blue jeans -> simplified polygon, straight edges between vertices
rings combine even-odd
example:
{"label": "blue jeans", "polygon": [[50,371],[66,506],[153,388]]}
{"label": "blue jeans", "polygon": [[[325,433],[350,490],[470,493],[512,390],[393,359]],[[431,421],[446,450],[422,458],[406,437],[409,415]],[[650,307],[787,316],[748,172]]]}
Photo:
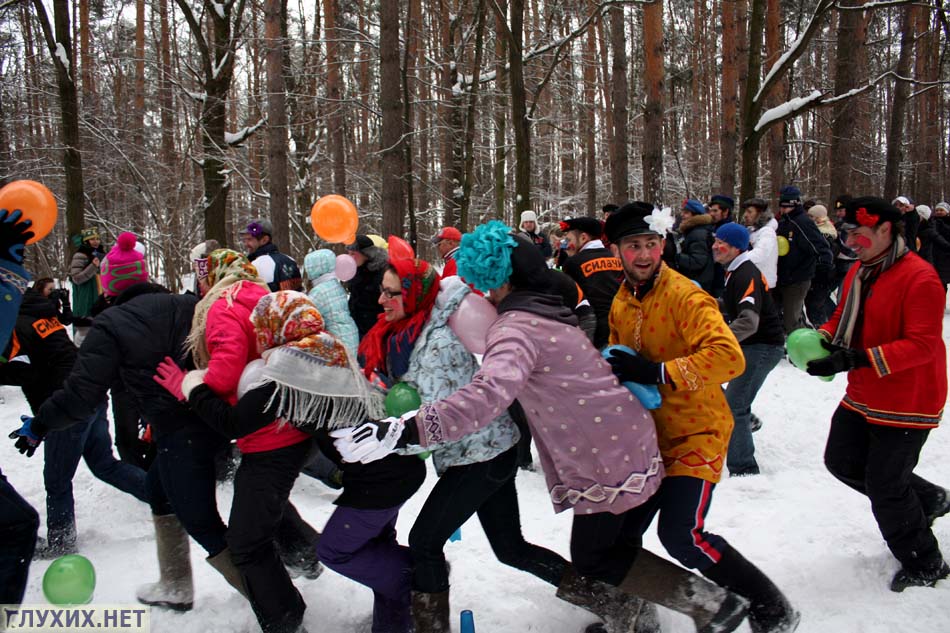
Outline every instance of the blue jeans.
{"label": "blue jeans", "polygon": [[188,534],[202,546],[210,557],[222,552],[227,545],[225,539],[226,528],[217,508],[216,499],[215,454],[228,443],[227,439],[213,431],[197,420],[193,420],[185,427],[170,434],[162,434],[156,439],[157,455],[147,475],[148,500],[154,515],[175,514]]}
{"label": "blue jeans", "polygon": [[734,429],[730,440],[727,457],[727,466],[731,474],[749,474],[758,472],[758,467],[754,455],[754,443],[750,426],[751,416],[751,405],[767,376],[777,364],[784,354],[783,347],[778,345],[754,344],[741,346],[745,357],[746,368],[743,374],[729,382],[725,390],[725,395],[734,418]]}
{"label": "blue jeans", "polygon": [[9,483],[0,471],[0,541],[3,545],[0,549],[0,604],[19,604],[22,600],[27,580],[30,564],[34,551],[39,523],[39,517],[34,509]]}
{"label": "blue jeans", "polygon": [[116,459],[112,451],[112,443],[106,414],[107,402],[103,402],[89,420],[65,429],[50,432],[44,440],[44,479],[47,495],[47,526],[49,532],[69,532],[74,530],[75,519],[72,481],[80,460],[84,460],[91,471],[97,478],[143,501],[147,501],[145,482],[146,475],[142,469]]}

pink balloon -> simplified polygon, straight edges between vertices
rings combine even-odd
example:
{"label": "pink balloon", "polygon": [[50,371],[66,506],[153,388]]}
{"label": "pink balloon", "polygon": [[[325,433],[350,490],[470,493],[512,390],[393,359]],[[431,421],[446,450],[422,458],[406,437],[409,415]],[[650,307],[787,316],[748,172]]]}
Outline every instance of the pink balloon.
{"label": "pink balloon", "polygon": [[414,251],[410,244],[400,237],[390,235],[388,238],[388,247],[389,259],[414,259],[415,255]]}
{"label": "pink balloon", "polygon": [[357,269],[356,261],[349,254],[341,254],[336,256],[335,269],[335,276],[341,281],[348,281],[355,276]]}
{"label": "pink balloon", "polygon": [[465,296],[457,308],[449,318],[448,322],[450,327],[468,351],[474,354],[483,354],[486,348],[488,328],[497,317],[497,309],[486,299],[473,292]]}

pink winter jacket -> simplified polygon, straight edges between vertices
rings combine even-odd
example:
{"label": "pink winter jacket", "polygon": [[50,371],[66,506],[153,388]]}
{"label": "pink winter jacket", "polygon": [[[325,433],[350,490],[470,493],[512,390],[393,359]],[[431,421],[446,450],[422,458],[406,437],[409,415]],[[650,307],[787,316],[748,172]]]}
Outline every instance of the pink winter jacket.
{"label": "pink winter jacket", "polygon": [[[217,394],[233,405],[237,402],[237,389],[241,374],[248,363],[258,358],[255,330],[250,320],[250,315],[257,303],[269,291],[253,284],[240,282],[229,289],[229,293],[215,301],[208,313],[205,335],[206,344],[211,357],[203,381]],[[279,421],[276,421],[236,441],[242,453],[262,452],[286,447],[309,439],[308,435],[289,425],[278,428]]]}
{"label": "pink winter jacket", "polygon": [[645,502],[659,487],[664,471],[653,419],[636,398],[615,379],[609,367],[579,328],[516,309],[502,314],[491,324],[482,366],[470,383],[447,398],[422,407],[416,419],[422,446],[457,440],[489,423],[516,398],[523,406],[537,446],[549,491],[556,513],[572,507],[576,513],[624,512]]}

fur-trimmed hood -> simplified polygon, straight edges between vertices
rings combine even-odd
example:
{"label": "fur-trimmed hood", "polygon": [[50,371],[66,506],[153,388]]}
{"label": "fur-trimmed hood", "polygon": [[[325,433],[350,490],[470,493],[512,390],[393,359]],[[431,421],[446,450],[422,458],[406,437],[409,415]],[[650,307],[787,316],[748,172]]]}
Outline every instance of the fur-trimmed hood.
{"label": "fur-trimmed hood", "polygon": [[694,215],[688,218],[684,218],[680,223],[679,230],[682,235],[685,235],[697,227],[711,225],[714,223],[712,217],[707,214],[701,214],[699,215]]}

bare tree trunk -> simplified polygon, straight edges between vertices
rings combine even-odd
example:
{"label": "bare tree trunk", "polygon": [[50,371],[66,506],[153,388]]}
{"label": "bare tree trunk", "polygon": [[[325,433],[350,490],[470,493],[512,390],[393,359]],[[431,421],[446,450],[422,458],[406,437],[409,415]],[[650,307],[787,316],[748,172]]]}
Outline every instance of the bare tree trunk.
{"label": "bare tree trunk", "polygon": [[903,148],[904,126],[911,87],[910,83],[899,78],[908,77],[914,49],[914,24],[918,8],[914,5],[907,5],[901,9],[901,37],[900,50],[896,70],[898,78],[895,83],[893,102],[888,130],[883,195],[887,200],[898,196],[901,185],[901,170],[903,159]]}
{"label": "bare tree trunk", "polygon": [[663,111],[664,73],[663,38],[663,0],[657,0],[650,4],[644,5],[643,17],[644,80],[646,92],[644,119],[643,164],[644,200],[648,202],[657,202],[663,199],[662,179],[663,175]]}
{"label": "bare tree trunk", "polygon": [[81,82],[84,106],[90,105],[95,94],[94,69],[93,57],[90,44],[89,0],[79,0],[78,6],[79,18],[80,50]]}
{"label": "bare tree trunk", "polygon": [[[940,186],[939,151],[941,140],[939,125],[940,121],[940,112],[938,108],[938,90],[932,89],[918,96],[918,149],[915,164],[916,179],[915,195],[929,205],[940,199]],[[936,82],[939,78],[940,53],[939,48],[939,34],[932,22],[932,17],[929,11],[919,11],[917,32],[921,35],[918,44],[918,79],[927,82]]]}
{"label": "bare tree trunk", "polygon": [[458,228],[464,233],[468,230],[470,220],[469,215],[474,176],[475,150],[474,146],[479,84],[478,78],[481,72],[483,49],[483,38],[485,23],[486,11],[483,0],[478,0],[476,7],[476,24],[475,49],[472,75],[473,79],[472,83],[466,86],[468,91],[468,106],[466,120],[464,147],[464,176]]}
{"label": "bare tree trunk", "polygon": [[[334,193],[346,196],[346,178],[344,112],[342,100],[342,85],[341,60],[339,56],[339,41],[342,37],[339,27],[337,0],[323,0],[326,44],[327,87],[328,114],[327,118],[329,150],[332,162]],[[383,5],[391,3],[384,0]]]}
{"label": "bare tree trunk", "polygon": [[82,158],[80,151],[78,97],[71,60],[72,43],[68,0],[53,0],[54,25],[51,26],[43,0],[32,0],[54,65],[60,104],[62,135],[64,150],[63,162],[65,170],[66,196],[66,225],[67,229],[66,252],[70,250],[69,236],[79,233],[84,226],[84,203]]}
{"label": "bare tree trunk", "polygon": [[523,42],[524,0],[510,0],[510,38],[508,44],[510,74],[509,78],[511,94],[512,122],[514,127],[516,164],[515,171],[515,221],[518,222],[523,211],[531,210],[531,153],[530,122],[527,117],[526,98],[523,70]]}
{"label": "bare tree trunk", "polygon": [[[770,173],[770,194],[767,198],[775,209],[778,202],[778,194],[786,180],[785,173],[785,135],[786,125],[773,125],[768,132],[768,146]],[[766,58],[768,62],[767,67],[771,67],[781,54],[783,45],[780,26],[781,16],[780,0],[767,0],[766,15]],[[778,106],[785,92],[785,82],[779,82],[772,90],[767,100],[767,106]]]}
{"label": "bare tree trunk", "polygon": [[582,120],[584,156],[584,169],[586,189],[586,215],[593,216],[596,212],[597,200],[596,139],[595,135],[596,113],[596,35],[593,29],[589,29],[587,35],[587,43],[583,60],[583,71],[584,101],[582,110],[583,122]]}
{"label": "bare tree trunk", "polygon": [[284,36],[282,24],[286,0],[264,0],[265,46],[267,97],[267,156],[269,204],[270,217],[274,229],[273,240],[281,247],[289,251],[290,245],[287,162],[288,138],[287,130],[288,126],[284,80],[283,61]]}
{"label": "bare tree trunk", "polygon": [[382,225],[384,234],[403,235],[404,223],[404,212],[403,171],[404,167],[403,130],[403,116],[400,85],[399,36],[399,2],[384,1],[380,5],[380,108],[382,112],[381,143],[382,207]]}
{"label": "bare tree trunk", "polygon": [[758,144],[761,136],[755,133],[754,127],[756,123],[757,114],[753,102],[755,94],[759,91],[762,62],[762,42],[765,23],[766,0],[752,0],[747,36],[748,40],[747,61],[747,84],[743,92],[743,100],[741,105],[742,145],[742,174],[740,190],[740,197],[746,199],[755,195],[758,170]]}
{"label": "bare tree trunk", "polygon": [[[720,176],[719,193],[730,196],[734,195],[736,179],[736,149],[738,137],[737,130],[737,91],[738,87],[737,66],[737,51],[734,43],[736,39],[736,0],[722,0],[722,39],[724,43],[722,59],[722,111],[720,143]],[[742,170],[747,169],[745,163]]]}
{"label": "bare tree trunk", "polygon": [[624,204],[629,198],[628,114],[628,93],[626,43],[624,11],[623,7],[612,7],[609,12],[610,21],[611,45],[613,52],[612,72],[613,128],[610,157],[611,163],[611,198],[615,204]]}
{"label": "bare tree trunk", "polygon": [[[830,201],[843,194],[853,192],[851,179],[854,167],[853,156],[855,152],[854,141],[855,118],[858,106],[854,99],[846,99],[834,104],[832,111],[830,159]],[[864,46],[866,34],[861,27],[863,19],[861,12],[855,11],[842,11],[839,15],[839,21],[837,34],[834,91],[835,95],[841,95],[856,87],[862,74],[857,62],[857,50]],[[854,6],[862,0],[846,0],[846,5]]]}
{"label": "bare tree trunk", "polygon": [[[506,183],[507,143],[506,136],[508,101],[507,72],[505,61],[507,57],[507,39],[504,35],[505,23],[502,16],[496,15],[496,27],[495,48],[496,64],[495,71],[494,130],[493,185],[495,213],[497,217],[511,224],[511,218],[506,217],[506,206],[505,201],[507,189]],[[507,13],[507,0],[500,0],[499,5],[502,13]]]}

